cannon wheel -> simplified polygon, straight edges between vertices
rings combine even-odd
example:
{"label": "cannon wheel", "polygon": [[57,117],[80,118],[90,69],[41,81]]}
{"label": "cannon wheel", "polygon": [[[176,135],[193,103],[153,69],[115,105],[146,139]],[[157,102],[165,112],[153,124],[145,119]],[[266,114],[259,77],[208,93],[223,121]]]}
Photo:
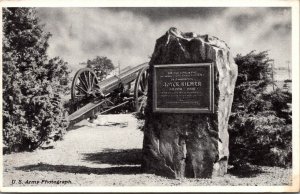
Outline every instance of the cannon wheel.
{"label": "cannon wheel", "polygon": [[86,99],[91,96],[95,96],[97,89],[99,89],[98,82],[96,75],[93,70],[92,70],[88,68],[83,68],[79,70],[78,70],[73,80],[71,90],[71,96],[72,100],[76,102],[81,100]]}
{"label": "cannon wheel", "polygon": [[147,102],[148,84],[148,67],[144,67],[144,68],[140,70],[136,79],[134,91],[135,106],[136,112],[144,112],[144,109]]}

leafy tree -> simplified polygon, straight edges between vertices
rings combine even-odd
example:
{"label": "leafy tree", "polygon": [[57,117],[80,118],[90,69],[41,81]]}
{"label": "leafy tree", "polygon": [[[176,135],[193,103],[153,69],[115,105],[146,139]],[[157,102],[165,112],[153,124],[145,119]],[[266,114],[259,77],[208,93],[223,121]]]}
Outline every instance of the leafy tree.
{"label": "leafy tree", "polygon": [[236,85],[232,109],[232,113],[229,124],[230,142],[230,162],[236,166],[240,166],[248,163],[285,166],[291,165],[291,119],[291,111],[283,111],[288,109],[287,103],[291,103],[291,94],[280,89],[267,93],[266,88],[272,83],[271,78],[271,64],[272,60],[268,58],[268,51],[257,53],[253,51],[244,56],[240,55],[236,56],[235,61],[238,66],[239,72]]}
{"label": "leafy tree", "polygon": [[4,144],[11,149],[22,150],[31,150],[36,148],[41,144],[51,139],[56,140],[61,138],[65,130],[67,123],[64,118],[60,92],[62,88],[59,83],[60,79],[68,77],[69,72],[65,62],[58,58],[49,60],[46,53],[48,46],[48,40],[51,35],[45,32],[36,15],[36,10],[32,8],[3,8],[3,52],[2,56],[3,60],[3,136]]}
{"label": "leafy tree", "polygon": [[115,68],[111,60],[106,57],[102,56],[97,56],[96,58],[87,61],[87,67],[93,69],[95,72],[100,81],[104,80],[109,73],[113,70],[115,69]]}

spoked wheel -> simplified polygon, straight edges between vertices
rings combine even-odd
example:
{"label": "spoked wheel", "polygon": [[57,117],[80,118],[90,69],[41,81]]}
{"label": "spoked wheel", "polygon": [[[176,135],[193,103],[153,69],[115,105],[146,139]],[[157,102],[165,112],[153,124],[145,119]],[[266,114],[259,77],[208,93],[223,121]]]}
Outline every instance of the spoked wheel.
{"label": "spoked wheel", "polygon": [[148,75],[149,77],[148,71],[148,67],[144,67],[139,73],[136,80],[135,85],[134,91],[135,105],[136,112],[139,112],[144,113],[144,110],[147,102],[148,84]]}
{"label": "spoked wheel", "polygon": [[72,83],[71,94],[71,95],[73,102],[81,102],[88,99],[92,97],[96,97],[97,91],[99,94],[99,89],[98,81],[96,75],[91,69],[87,68],[82,68],[84,69],[81,69],[76,73]]}

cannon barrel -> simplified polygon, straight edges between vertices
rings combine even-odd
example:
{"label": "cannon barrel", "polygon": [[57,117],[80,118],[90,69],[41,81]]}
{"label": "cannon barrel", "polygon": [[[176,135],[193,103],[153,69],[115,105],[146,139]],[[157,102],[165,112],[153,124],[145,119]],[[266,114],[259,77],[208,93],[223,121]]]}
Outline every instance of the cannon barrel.
{"label": "cannon barrel", "polygon": [[139,71],[145,67],[148,66],[148,63],[143,63],[118,75],[119,76],[114,76],[107,79],[99,83],[99,86],[103,94],[105,95],[110,93],[116,89],[120,87],[120,84],[126,84],[131,82],[136,79]]}
{"label": "cannon barrel", "polygon": [[[98,81],[95,74],[91,69],[87,68],[80,69],[76,74],[73,80],[71,92],[72,94],[72,101],[75,103],[81,102],[83,96],[87,98],[89,102],[82,107],[78,109],[67,117],[71,127],[75,123],[80,121],[84,119],[92,117],[98,113],[101,114],[108,111],[125,104],[129,102],[128,100],[117,104],[114,102],[112,102],[109,94],[114,93],[115,90],[125,85],[131,84],[131,82],[135,81],[135,98],[131,96],[131,99],[135,99],[137,101],[140,95],[138,91],[147,90],[146,87],[147,83],[142,82],[147,82],[146,77],[143,81],[139,79],[144,71],[144,74],[148,67],[148,63],[143,63],[128,70],[122,73],[117,76],[110,77],[103,81],[99,82]],[[95,93],[102,93],[101,98],[96,97]],[[142,84],[144,88],[138,89],[139,83],[143,83]],[[94,100],[90,101],[89,97],[94,96]]]}

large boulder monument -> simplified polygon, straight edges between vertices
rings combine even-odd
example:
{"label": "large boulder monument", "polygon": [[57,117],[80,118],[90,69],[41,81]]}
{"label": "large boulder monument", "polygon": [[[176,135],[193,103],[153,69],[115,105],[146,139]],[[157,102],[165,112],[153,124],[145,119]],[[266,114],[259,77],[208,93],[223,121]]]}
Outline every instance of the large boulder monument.
{"label": "large boulder monument", "polygon": [[195,33],[183,33],[175,28],[170,28],[163,36],[157,39],[153,55],[149,64],[148,94],[147,105],[145,111],[145,117],[143,151],[142,168],[143,171],[173,178],[181,178],[185,177],[196,178],[210,178],[214,176],[222,176],[227,172],[227,168],[229,153],[229,146],[228,123],[233,99],[235,84],[237,76],[237,67],[230,53],[230,49],[225,42],[215,37],[207,35],[199,35]]}

